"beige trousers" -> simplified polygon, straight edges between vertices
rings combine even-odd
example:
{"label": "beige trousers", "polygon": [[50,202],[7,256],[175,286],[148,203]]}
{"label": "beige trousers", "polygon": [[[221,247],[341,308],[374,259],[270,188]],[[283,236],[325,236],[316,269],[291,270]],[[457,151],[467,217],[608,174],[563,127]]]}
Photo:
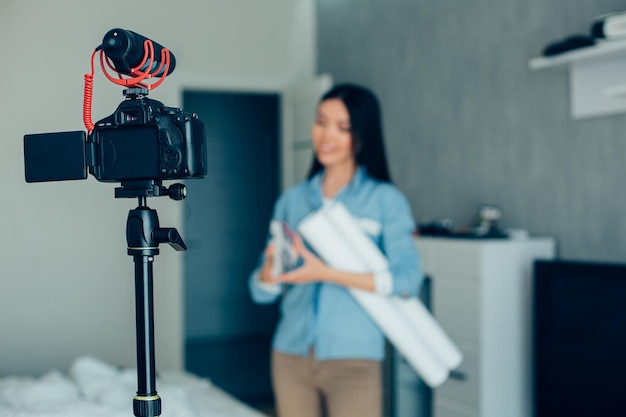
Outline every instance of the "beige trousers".
{"label": "beige trousers", "polygon": [[334,360],[316,361],[311,351],[308,358],[283,354],[273,350],[272,355],[272,380],[278,417],[382,417],[382,367],[381,362],[369,360]]}

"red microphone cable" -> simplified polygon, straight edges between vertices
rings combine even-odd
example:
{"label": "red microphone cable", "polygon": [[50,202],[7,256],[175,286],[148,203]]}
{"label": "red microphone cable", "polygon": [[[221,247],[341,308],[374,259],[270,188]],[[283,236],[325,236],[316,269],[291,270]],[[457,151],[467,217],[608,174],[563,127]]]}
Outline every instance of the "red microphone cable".
{"label": "red microphone cable", "polygon": [[85,126],[89,133],[94,130],[94,125],[92,120],[92,116],[91,112],[92,108],[93,88],[94,66],[95,54],[97,53],[97,49],[92,53],[91,62],[91,74],[84,74],[84,92],[83,115],[83,121]]}

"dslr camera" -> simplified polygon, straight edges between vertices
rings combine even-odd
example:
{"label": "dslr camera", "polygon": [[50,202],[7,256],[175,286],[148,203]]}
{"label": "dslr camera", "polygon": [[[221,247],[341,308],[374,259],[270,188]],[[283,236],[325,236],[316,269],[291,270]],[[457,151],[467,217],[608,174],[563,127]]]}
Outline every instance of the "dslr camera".
{"label": "dslr camera", "polygon": [[36,182],[87,179],[87,170],[100,182],[120,182],[132,180],[171,180],[206,176],[206,154],[203,122],[195,115],[176,108],[164,106],[161,102],[142,96],[137,96],[129,89],[127,100],[121,103],[113,114],[97,122],[88,137],[84,131],[35,134],[24,135],[25,176],[27,182]]}
{"label": "dslr camera", "polygon": [[[165,77],[174,67],[174,57],[160,45],[134,32],[121,29],[112,29],[106,35],[94,54],[99,50],[113,63],[111,68],[121,73],[135,77],[139,82],[123,84],[131,86],[124,91],[125,99],[111,115],[95,123],[90,132],[76,131],[52,133],[28,134],[24,136],[25,178],[27,182],[40,182],[87,179],[87,171],[100,182],[126,182],[174,180],[205,177],[207,173],[204,123],[194,114],[172,107],[147,97],[149,87],[143,83],[147,76]],[[171,63],[169,69],[165,66],[159,60]],[[168,55],[164,60],[164,50]],[[117,82],[107,75],[111,81]]]}

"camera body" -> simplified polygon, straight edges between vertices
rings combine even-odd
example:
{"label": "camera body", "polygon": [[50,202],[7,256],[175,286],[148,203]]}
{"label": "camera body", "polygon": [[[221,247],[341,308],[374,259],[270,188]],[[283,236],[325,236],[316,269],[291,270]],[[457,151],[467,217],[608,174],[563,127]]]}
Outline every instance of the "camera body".
{"label": "camera body", "polygon": [[88,171],[100,181],[107,182],[117,182],[131,180],[170,180],[207,176],[204,123],[195,115],[178,108],[164,106],[161,102],[144,97],[132,97],[121,103],[113,114],[97,122],[87,141],[87,149],[93,152],[93,162]]}
{"label": "camera body", "polygon": [[95,123],[93,130],[86,139],[84,131],[24,135],[25,176],[27,182],[57,181],[87,178],[87,169],[99,182],[119,182],[139,180],[175,180],[189,178],[204,178],[207,173],[207,161],[204,124],[196,115],[177,108],[165,106],[160,102],[142,95],[140,89],[129,89],[126,93],[127,99],[121,103],[113,114]]}

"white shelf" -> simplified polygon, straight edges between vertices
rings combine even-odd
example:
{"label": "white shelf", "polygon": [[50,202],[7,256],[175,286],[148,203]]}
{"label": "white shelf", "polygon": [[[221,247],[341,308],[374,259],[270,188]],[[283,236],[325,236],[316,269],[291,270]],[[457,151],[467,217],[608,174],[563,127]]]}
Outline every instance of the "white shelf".
{"label": "white shelf", "polygon": [[626,40],[614,41],[601,41],[592,46],[582,48],[550,57],[537,57],[530,60],[528,65],[530,69],[536,70],[554,67],[559,67],[577,62],[588,60],[594,60],[605,58],[609,58],[613,55],[626,55]]}
{"label": "white shelf", "polygon": [[570,70],[570,102],[571,114],[574,119],[580,119],[626,113],[626,40],[600,41],[592,46],[582,48],[550,57],[537,57],[530,60],[527,66],[532,70],[555,68],[565,68]]}

